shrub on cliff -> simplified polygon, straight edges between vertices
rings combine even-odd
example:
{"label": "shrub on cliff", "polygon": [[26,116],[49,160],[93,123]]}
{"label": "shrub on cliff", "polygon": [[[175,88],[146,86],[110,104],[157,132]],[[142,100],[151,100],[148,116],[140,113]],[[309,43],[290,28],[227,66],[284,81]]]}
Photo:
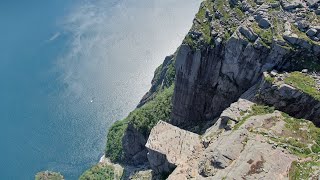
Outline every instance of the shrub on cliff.
{"label": "shrub on cliff", "polygon": [[107,137],[107,141],[105,153],[113,162],[121,161],[123,157],[122,143],[122,139],[125,133],[128,123],[130,123],[141,133],[146,137],[148,136],[152,128],[160,119],[165,121],[169,119],[172,107],[172,103],[171,102],[174,88],[173,84],[172,86],[157,93],[156,97],[141,107],[136,109],[130,113],[128,117],[123,120],[117,122],[113,124],[108,133]]}
{"label": "shrub on cliff", "polygon": [[80,177],[79,180],[94,180],[92,179],[99,180],[113,180],[115,177],[114,168],[111,166],[103,164],[99,164],[92,167],[88,170],[83,173]]}
{"label": "shrub on cliff", "polygon": [[44,172],[40,172],[36,174],[35,179],[36,180],[64,180],[64,178],[60,173],[49,171],[42,171]]}

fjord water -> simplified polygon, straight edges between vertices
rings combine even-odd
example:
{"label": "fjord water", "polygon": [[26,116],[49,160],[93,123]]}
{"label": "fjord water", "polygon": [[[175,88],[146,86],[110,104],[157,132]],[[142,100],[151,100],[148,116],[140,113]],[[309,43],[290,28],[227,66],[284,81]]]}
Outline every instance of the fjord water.
{"label": "fjord water", "polygon": [[33,179],[36,172],[47,169],[61,172],[68,179],[77,179],[82,172],[98,161],[103,152],[106,140],[107,129],[113,122],[126,116],[135,106],[143,95],[149,88],[154,69],[161,63],[164,57],[175,51],[191,25],[194,15],[198,8],[200,0],[95,0],[91,1],[61,0],[50,1],[36,0],[23,1],[13,0],[0,0],[0,84],[0,144],[0,179]]}

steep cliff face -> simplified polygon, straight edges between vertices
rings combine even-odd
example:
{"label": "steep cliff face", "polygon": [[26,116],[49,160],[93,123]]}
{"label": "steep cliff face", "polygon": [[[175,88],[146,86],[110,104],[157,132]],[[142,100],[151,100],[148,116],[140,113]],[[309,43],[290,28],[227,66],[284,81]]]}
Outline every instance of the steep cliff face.
{"label": "steep cliff face", "polygon": [[[236,179],[240,177],[244,179],[257,179],[261,178],[274,179],[297,179],[316,178],[320,171],[319,153],[320,149],[320,130],[314,124],[319,126],[320,108],[320,83],[318,73],[320,69],[320,33],[319,2],[312,0],[265,0],[204,0],[193,22],[193,26],[174,55],[166,57],[163,64],[156,70],[150,91],[143,97],[137,108],[125,119],[114,124],[109,131],[106,149],[106,155],[114,162],[119,162],[131,169],[143,165],[153,171],[145,170],[125,175],[126,178],[139,179],[139,176],[156,179],[168,175],[168,179]],[[305,173],[302,169],[309,169]]]}
{"label": "steep cliff face", "polygon": [[255,99],[256,101],[272,106],[297,118],[307,119],[311,121],[320,128],[320,93],[319,89],[320,85],[319,76],[316,74],[313,75],[304,73],[296,72],[292,72],[294,73],[276,74],[272,75],[265,73],[264,78],[265,80],[261,81],[259,87],[259,91]]}
{"label": "steep cliff face", "polygon": [[[303,23],[307,24],[306,30],[312,26],[317,26],[307,17],[300,16],[303,13],[310,13],[314,20],[319,21],[319,17],[313,14],[309,6],[301,2],[301,6],[287,10],[277,1],[271,2],[256,2],[253,7],[249,10],[244,11],[244,6],[249,6],[250,1],[237,1],[233,2],[215,0],[217,1],[204,1],[201,6],[200,11],[205,11],[203,16],[198,15],[194,21],[194,25],[177,53],[176,62],[176,74],[175,89],[173,101],[172,123],[181,127],[196,124],[202,121],[209,121],[216,117],[228,106],[239,98],[241,94],[254,85],[261,76],[263,72],[274,69],[291,71],[294,70],[300,70],[305,67],[313,69],[318,68],[320,52],[320,45],[317,39],[307,36],[304,32],[299,30]],[[217,15],[218,9],[223,9],[231,14]],[[210,34],[204,30],[204,26],[209,26]],[[210,41],[206,42],[206,36],[209,36]],[[238,11],[246,13],[241,15]],[[225,36],[232,33],[231,37]],[[304,54],[304,58],[300,57]]]}

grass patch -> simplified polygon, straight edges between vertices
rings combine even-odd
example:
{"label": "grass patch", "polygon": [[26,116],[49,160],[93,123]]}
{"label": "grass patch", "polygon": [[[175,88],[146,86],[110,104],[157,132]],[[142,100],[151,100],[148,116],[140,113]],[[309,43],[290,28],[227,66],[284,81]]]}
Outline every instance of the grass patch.
{"label": "grass patch", "polygon": [[[115,178],[114,168],[111,166],[103,164],[99,164],[92,167],[88,170],[83,173],[80,177],[79,180],[114,180]],[[120,177],[116,178],[118,179],[122,178]]]}
{"label": "grass patch", "polygon": [[246,120],[253,116],[267,114],[273,113],[275,109],[273,108],[275,107],[272,107],[260,105],[259,105],[256,104],[251,107],[251,110],[248,115],[247,115],[235,125],[233,130],[237,130],[240,126],[244,124]]}
{"label": "grass patch", "polygon": [[[292,153],[301,157],[307,157],[318,154],[319,153],[320,133],[320,128],[317,128],[312,122],[302,119],[298,119],[291,117],[288,115],[282,112],[283,119],[286,123],[285,128],[279,136],[281,137],[272,139],[273,140],[279,143],[285,144],[289,145],[288,148],[291,152]],[[312,145],[310,150],[308,145]]]}
{"label": "grass patch", "polygon": [[272,43],[273,37],[272,28],[264,29],[260,28],[258,24],[255,22],[254,24],[253,22],[251,27],[254,32],[261,38],[263,42],[267,44],[269,47]]}
{"label": "grass patch", "polygon": [[316,81],[311,77],[309,75],[298,72],[291,72],[288,77],[285,78],[285,83],[289,84],[294,87],[307,94],[319,101],[320,101],[320,92],[317,90],[316,85]]}
{"label": "grass patch", "polygon": [[292,32],[296,34],[297,36],[298,34],[298,37],[304,40],[308,43],[309,43],[311,47],[312,44],[318,44],[318,42],[314,41],[311,40],[306,34],[307,33],[302,32],[293,24],[291,24],[291,28]]}
{"label": "grass patch", "polygon": [[289,179],[292,180],[312,179],[317,179],[318,177],[318,175],[314,174],[316,167],[318,170],[320,166],[320,162],[314,161],[300,162],[294,161],[291,165],[289,172]]}
{"label": "grass patch", "polygon": [[270,76],[269,74],[268,76],[266,76],[264,77],[267,82],[272,84],[274,82],[275,78]]}

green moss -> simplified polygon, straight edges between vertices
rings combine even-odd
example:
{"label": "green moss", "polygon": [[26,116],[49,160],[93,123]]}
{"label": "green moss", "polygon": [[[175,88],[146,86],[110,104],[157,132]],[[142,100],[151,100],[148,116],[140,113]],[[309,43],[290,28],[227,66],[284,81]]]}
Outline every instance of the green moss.
{"label": "green moss", "polygon": [[[285,128],[281,135],[282,136],[277,139],[277,142],[290,145],[288,148],[292,153],[301,157],[309,157],[307,156],[312,155],[315,153],[317,154],[319,150],[320,136],[320,128],[318,128],[311,122],[303,119],[299,119],[291,117],[288,115],[284,113],[282,113],[283,119],[286,123]],[[312,152],[310,149],[308,144],[313,145],[311,146]]]}
{"label": "green moss", "polygon": [[234,12],[236,13],[236,17],[239,19],[241,19],[245,18],[245,15],[242,11],[237,5],[234,9],[233,7]]}
{"label": "green moss", "polygon": [[265,79],[266,81],[272,84],[273,83],[275,79],[274,78],[270,76],[266,76]]}
{"label": "green moss", "polygon": [[318,144],[314,144],[314,146],[313,144],[311,148],[313,153],[320,153],[320,146]]}
{"label": "green moss", "polygon": [[257,23],[253,23],[251,26],[251,27],[256,34],[263,40],[263,42],[267,44],[268,46],[271,45],[273,39],[273,35],[272,30],[271,28],[265,29],[260,28],[258,24]]}
{"label": "green moss", "polygon": [[60,173],[49,171],[42,171],[44,172],[40,172],[36,174],[35,179],[36,180],[64,180],[64,178]]}
{"label": "green moss", "polygon": [[288,77],[285,78],[285,83],[289,84],[294,87],[307,94],[311,96],[317,100],[320,101],[320,92],[317,90],[316,85],[316,81],[311,77],[309,75],[298,72],[291,72]]}
{"label": "green moss", "polygon": [[215,2],[215,9],[217,9],[222,15],[221,21],[225,21],[225,22],[232,16],[224,9],[230,9],[230,6],[228,1],[224,0],[217,0],[213,1]]}
{"label": "green moss", "polygon": [[292,180],[302,180],[313,179],[317,179],[318,177],[318,175],[314,174],[316,170],[320,168],[320,162],[314,161],[300,162],[294,161],[291,165],[289,172],[289,179]]}
{"label": "green moss", "polygon": [[[115,178],[114,168],[111,166],[103,164],[99,164],[92,167],[88,170],[83,173],[80,177],[79,180],[114,180]],[[118,177],[119,180],[122,177]]]}
{"label": "green moss", "polygon": [[260,115],[272,113],[274,112],[274,107],[272,107],[260,105],[259,105],[256,104],[251,107],[252,110],[250,111],[248,115],[247,115],[235,125],[233,130],[237,130],[240,126],[244,124],[246,120],[253,116],[258,115]]}
{"label": "green moss", "polygon": [[314,44],[320,44],[320,43],[319,43],[315,41],[313,41],[307,36],[305,32],[301,32],[294,24],[291,24],[291,28],[292,32],[296,34],[297,36],[298,34],[298,37],[304,40],[311,45]]}

